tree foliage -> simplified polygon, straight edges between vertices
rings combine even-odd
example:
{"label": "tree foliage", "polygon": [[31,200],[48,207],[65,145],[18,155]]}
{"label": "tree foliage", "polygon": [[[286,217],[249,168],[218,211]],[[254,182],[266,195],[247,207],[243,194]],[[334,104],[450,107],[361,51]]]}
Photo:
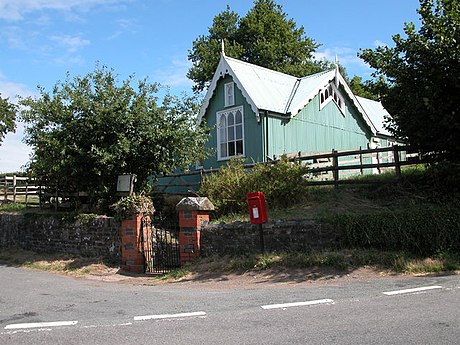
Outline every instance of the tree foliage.
{"label": "tree foliage", "polygon": [[47,184],[58,184],[60,189],[87,192],[92,205],[102,204],[103,207],[111,203],[116,190],[117,176],[121,174],[132,173],[138,176],[137,190],[145,186],[150,176],[170,172],[174,169],[191,164],[204,155],[205,128],[196,126],[194,116],[197,112],[198,103],[191,98],[167,96],[160,103],[157,97],[157,85],[144,80],[138,82],[137,87],[133,87],[134,81],[132,76],[120,83],[114,71],[105,67],[96,66],[95,70],[85,76],[72,78],[68,75],[64,82],[58,82],[50,93],[39,87],[39,97],[22,99],[21,104],[25,106],[22,116],[27,124],[25,142],[33,147],[33,158],[30,164],[33,174]]}
{"label": "tree foliage", "polygon": [[361,77],[357,76],[355,76],[349,81],[349,85],[354,95],[374,100],[378,100],[378,95],[375,90],[375,83],[370,80],[367,80],[363,82]]}
{"label": "tree foliage", "polygon": [[8,101],[8,98],[2,98],[0,93],[0,145],[3,140],[6,134],[15,130],[15,126],[17,107],[13,104]]}
{"label": "tree foliage", "polygon": [[313,39],[306,37],[303,26],[298,27],[293,19],[289,19],[281,7],[272,0],[255,0],[254,5],[244,17],[240,17],[227,6],[226,10],[215,16],[207,36],[201,35],[193,42],[193,46],[188,55],[188,59],[192,62],[192,66],[189,70],[187,75],[195,84],[194,91],[199,92],[205,89],[212,78],[220,57],[221,47],[221,41],[224,41],[226,55],[254,64],[299,77],[318,72],[330,67],[329,62],[319,61],[314,61],[313,54],[319,46]]}
{"label": "tree foliage", "polygon": [[380,46],[374,50],[368,49],[361,51],[360,56],[376,70],[374,76],[383,77],[385,82],[379,84],[379,91],[384,105],[392,115],[388,127],[398,138],[406,140],[411,144],[420,148],[422,152],[434,152],[450,160],[458,161],[460,157],[460,141],[458,137],[460,129],[460,2],[449,0],[420,0],[418,12],[421,17],[421,26],[418,31],[413,23],[406,23],[404,27],[405,37],[393,35],[394,47]]}

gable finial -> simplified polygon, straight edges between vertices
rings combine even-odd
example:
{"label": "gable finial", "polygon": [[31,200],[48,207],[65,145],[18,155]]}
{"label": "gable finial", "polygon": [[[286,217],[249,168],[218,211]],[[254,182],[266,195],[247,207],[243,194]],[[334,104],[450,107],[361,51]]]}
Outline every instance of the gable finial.
{"label": "gable finial", "polygon": [[222,56],[225,56],[225,52],[224,39],[221,39],[221,52]]}
{"label": "gable finial", "polygon": [[337,88],[339,85],[339,72],[340,74],[339,69],[339,62],[337,54],[336,53],[335,62],[335,84]]}

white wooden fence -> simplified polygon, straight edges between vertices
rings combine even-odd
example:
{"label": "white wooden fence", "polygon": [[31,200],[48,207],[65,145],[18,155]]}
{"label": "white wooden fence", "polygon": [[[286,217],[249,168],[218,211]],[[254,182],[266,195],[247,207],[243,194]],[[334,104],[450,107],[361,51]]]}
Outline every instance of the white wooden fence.
{"label": "white wooden fence", "polygon": [[22,177],[14,175],[12,176],[8,176],[0,177],[0,200],[3,202],[7,202],[31,204],[39,204],[39,186],[36,185],[34,180],[27,177]]}

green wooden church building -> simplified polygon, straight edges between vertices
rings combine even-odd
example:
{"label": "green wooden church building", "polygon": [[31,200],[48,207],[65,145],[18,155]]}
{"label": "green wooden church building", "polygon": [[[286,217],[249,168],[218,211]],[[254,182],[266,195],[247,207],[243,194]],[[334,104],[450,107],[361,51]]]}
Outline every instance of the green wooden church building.
{"label": "green wooden church building", "polygon": [[[242,158],[248,163],[269,161],[284,154],[288,155],[300,152],[304,155],[329,152],[334,149],[340,151],[392,146],[396,142],[383,126],[385,116],[390,115],[379,102],[355,96],[337,68],[331,70],[300,78],[278,72],[226,56],[223,52],[204,99],[198,117],[199,123],[210,127],[209,139],[206,144],[212,155],[189,170],[215,169],[227,164],[231,158]],[[159,184],[164,186],[172,182],[172,186],[159,188],[165,192],[183,192],[189,188],[181,187],[182,183],[186,186],[188,182],[197,184],[200,179],[199,174],[180,177],[181,182],[177,185],[177,177],[160,178]]]}
{"label": "green wooden church building", "polygon": [[264,162],[280,155],[301,152],[311,154],[336,150],[349,150],[363,148],[385,147],[393,144],[394,140],[383,126],[384,116],[389,115],[379,102],[355,96],[337,68],[301,78],[291,76],[229,57],[222,53],[220,60],[203,102],[198,118],[199,123],[203,122],[212,129],[207,145],[213,154],[201,163],[198,168],[218,168],[232,158],[241,157],[250,162]]}

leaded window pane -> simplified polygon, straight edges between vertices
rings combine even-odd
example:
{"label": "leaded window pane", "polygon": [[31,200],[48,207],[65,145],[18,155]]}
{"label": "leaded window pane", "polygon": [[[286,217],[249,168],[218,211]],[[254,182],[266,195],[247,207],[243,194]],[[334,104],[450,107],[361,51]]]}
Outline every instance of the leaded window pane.
{"label": "leaded window pane", "polygon": [[235,139],[234,134],[234,127],[232,126],[230,127],[228,127],[228,140],[231,141]]}
{"label": "leaded window pane", "polygon": [[243,138],[243,129],[242,125],[237,125],[235,128],[236,138],[234,138],[238,140]]}
{"label": "leaded window pane", "polygon": [[235,124],[242,124],[242,114],[240,110],[238,110],[237,109],[236,114]]}
{"label": "leaded window pane", "polygon": [[220,145],[220,149],[221,155],[222,157],[226,157],[228,156],[227,151],[227,143],[225,142],[226,143],[221,143]]}
{"label": "leaded window pane", "polygon": [[234,156],[236,155],[235,148],[235,142],[233,141],[229,141],[228,145],[229,153],[228,151],[228,156]]}
{"label": "leaded window pane", "polygon": [[243,154],[243,142],[242,140],[238,140],[237,142],[236,140],[236,154],[238,155]]}
{"label": "leaded window pane", "polygon": [[228,126],[233,126],[234,124],[234,116],[232,112],[231,111],[228,115],[227,119],[228,123]]}

